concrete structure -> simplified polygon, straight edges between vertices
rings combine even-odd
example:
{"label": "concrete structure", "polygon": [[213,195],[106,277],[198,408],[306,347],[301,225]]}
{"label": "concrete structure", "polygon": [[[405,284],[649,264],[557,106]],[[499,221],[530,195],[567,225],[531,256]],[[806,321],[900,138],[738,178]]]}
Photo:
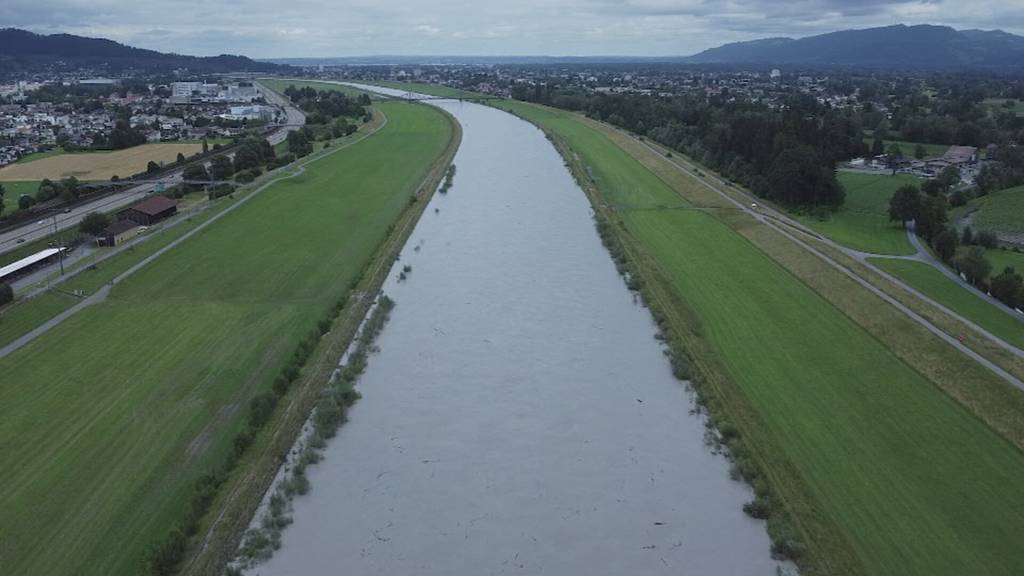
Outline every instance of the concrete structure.
{"label": "concrete structure", "polygon": [[116,246],[138,235],[144,229],[134,221],[125,219],[112,224],[105,229],[97,240],[98,245],[105,246]]}
{"label": "concrete structure", "polygon": [[139,225],[148,226],[156,223],[177,213],[177,202],[164,196],[156,195],[130,207],[118,214],[120,218],[129,220]]}
{"label": "concrete structure", "polygon": [[62,247],[60,248],[49,248],[38,252],[7,265],[0,268],[0,282],[7,281],[20,274],[28,271],[36,266],[50,262],[59,257],[59,254],[67,250],[67,248]]}

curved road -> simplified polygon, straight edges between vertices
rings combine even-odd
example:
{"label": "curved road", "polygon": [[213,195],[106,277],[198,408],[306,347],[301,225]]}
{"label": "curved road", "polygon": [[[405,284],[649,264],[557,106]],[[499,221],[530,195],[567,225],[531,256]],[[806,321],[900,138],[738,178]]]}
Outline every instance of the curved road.
{"label": "curved road", "polygon": [[[113,211],[130,205],[141,200],[156,190],[157,183],[145,183],[73,208],[67,213],[62,213],[39,220],[30,222],[16,228],[0,233],[0,254],[12,250],[23,243],[43,238],[57,231],[76,227],[86,214],[96,211]],[[285,140],[289,132],[297,129],[305,123],[305,115],[283,97],[262,85],[259,85],[267,101],[285,108],[286,120],[280,128],[267,136],[267,141],[273,146]],[[177,170],[162,177],[161,181],[172,184],[181,179],[182,170]]]}

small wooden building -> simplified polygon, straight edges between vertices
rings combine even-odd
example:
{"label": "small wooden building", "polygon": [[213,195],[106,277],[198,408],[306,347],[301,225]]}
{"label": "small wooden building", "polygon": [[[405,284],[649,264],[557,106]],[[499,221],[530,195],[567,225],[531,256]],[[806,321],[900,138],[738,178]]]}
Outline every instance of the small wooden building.
{"label": "small wooden building", "polygon": [[105,246],[116,246],[138,235],[142,229],[135,221],[127,220],[120,220],[110,225],[103,230],[102,234],[98,239],[99,244]]}
{"label": "small wooden building", "polygon": [[155,195],[122,211],[119,215],[122,219],[130,220],[139,225],[150,226],[177,213],[177,204],[176,200],[160,195]]}

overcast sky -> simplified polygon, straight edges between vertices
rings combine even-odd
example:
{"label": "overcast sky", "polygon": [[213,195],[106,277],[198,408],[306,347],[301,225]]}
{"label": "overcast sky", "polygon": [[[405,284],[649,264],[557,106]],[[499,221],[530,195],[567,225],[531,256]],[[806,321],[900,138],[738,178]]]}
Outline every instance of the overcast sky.
{"label": "overcast sky", "polygon": [[472,55],[686,55],[727,42],[770,36],[803,36],[840,29],[906,23],[946,24],[958,28],[1000,29],[1024,34],[1024,0],[934,0],[930,1],[848,0],[435,0],[428,2],[391,0],[1,0],[0,26],[20,27],[42,33],[63,32],[109,38],[139,47],[197,55],[236,53],[258,58],[392,54]]}

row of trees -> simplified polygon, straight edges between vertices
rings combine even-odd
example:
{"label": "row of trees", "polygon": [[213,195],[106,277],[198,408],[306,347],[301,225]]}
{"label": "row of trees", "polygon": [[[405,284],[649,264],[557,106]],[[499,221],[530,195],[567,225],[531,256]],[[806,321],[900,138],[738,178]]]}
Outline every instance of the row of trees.
{"label": "row of trees", "polygon": [[814,98],[800,94],[791,95],[778,110],[748,101],[689,95],[662,97],[584,93],[561,89],[550,85],[518,86],[512,90],[515,98],[583,112],[589,116],[627,129],[681,151],[746,186],[760,196],[801,208],[835,208],[843,204],[845,194],[835,178],[834,167],[839,160],[869,153],[860,128],[849,116],[818,103]]}
{"label": "row of trees", "polygon": [[364,94],[354,97],[337,90],[320,90],[307,86],[298,89],[295,85],[291,85],[283,91],[290,100],[307,113],[307,122],[311,124],[329,124],[335,119],[343,117],[361,118],[367,115],[365,107],[370,105],[371,101],[368,95]]}
{"label": "row of trees", "polygon": [[[998,242],[995,234],[988,231],[975,232],[967,226],[959,235],[954,227],[947,225],[947,197],[945,193],[923,194],[915,185],[906,185],[896,190],[890,200],[889,213],[890,220],[904,225],[910,221],[915,221],[915,233],[928,242],[942,260],[964,275],[968,282],[989,293],[1011,308],[1017,308],[1024,305],[1024,279],[1012,268],[1006,268],[997,276],[989,278],[993,268],[985,255],[985,250],[997,247]],[[957,256],[960,245],[969,246],[968,250]]]}

